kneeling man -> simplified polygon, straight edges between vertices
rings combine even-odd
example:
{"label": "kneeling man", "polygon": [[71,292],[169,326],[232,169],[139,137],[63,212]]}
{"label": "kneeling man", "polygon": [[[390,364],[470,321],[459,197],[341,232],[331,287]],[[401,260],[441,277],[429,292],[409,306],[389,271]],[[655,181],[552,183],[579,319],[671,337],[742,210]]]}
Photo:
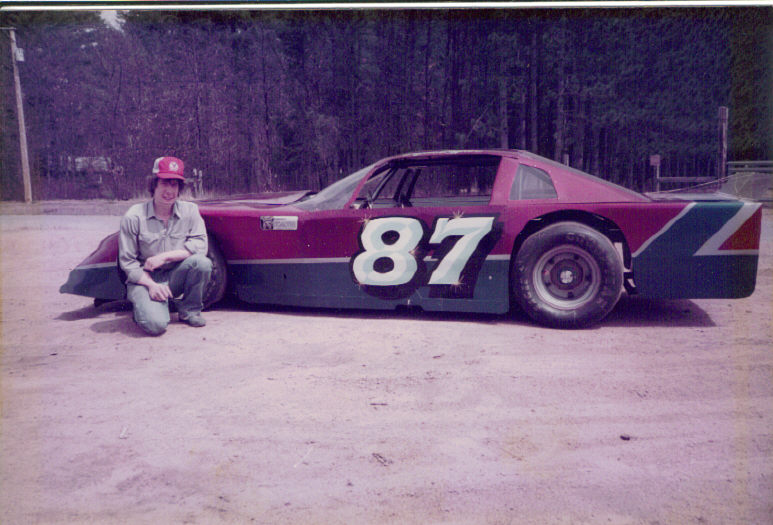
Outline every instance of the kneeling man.
{"label": "kneeling man", "polygon": [[119,265],[126,274],[127,297],[133,303],[134,319],[141,328],[151,335],[162,335],[170,320],[168,300],[174,299],[181,320],[194,327],[203,327],[206,323],[201,314],[203,293],[212,269],[211,262],[206,256],[208,244],[205,226],[195,203],[177,200],[184,186],[184,163],[175,157],[156,158],[149,184],[152,200],[131,206],[121,221],[119,240]]}

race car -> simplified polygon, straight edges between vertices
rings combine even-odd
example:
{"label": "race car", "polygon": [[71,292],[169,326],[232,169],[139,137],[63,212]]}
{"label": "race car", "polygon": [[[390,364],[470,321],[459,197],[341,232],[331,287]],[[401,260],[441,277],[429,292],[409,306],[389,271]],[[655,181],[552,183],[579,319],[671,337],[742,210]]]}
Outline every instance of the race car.
{"label": "race car", "polygon": [[[197,202],[209,234],[209,255],[214,268],[204,299],[209,307],[229,293],[248,303],[332,308],[393,309],[404,306],[436,311],[507,313],[516,305],[538,323],[559,328],[580,328],[600,322],[614,307],[623,291],[649,298],[742,298],[750,295],[755,288],[761,224],[761,204],[721,194],[641,194],[523,150],[466,150],[413,153],[386,158],[363,168],[316,193],[306,191],[244,196]],[[60,291],[95,298],[97,302],[125,298],[125,286],[117,261],[117,233],[110,236],[72,272]]]}

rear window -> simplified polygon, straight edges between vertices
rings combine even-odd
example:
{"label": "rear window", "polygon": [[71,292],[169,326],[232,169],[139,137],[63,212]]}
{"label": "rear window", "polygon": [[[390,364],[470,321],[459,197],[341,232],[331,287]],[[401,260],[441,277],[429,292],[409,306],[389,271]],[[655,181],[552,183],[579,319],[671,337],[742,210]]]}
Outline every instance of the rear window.
{"label": "rear window", "polygon": [[551,178],[548,173],[540,169],[522,164],[519,167],[510,192],[509,200],[557,199],[557,194]]}

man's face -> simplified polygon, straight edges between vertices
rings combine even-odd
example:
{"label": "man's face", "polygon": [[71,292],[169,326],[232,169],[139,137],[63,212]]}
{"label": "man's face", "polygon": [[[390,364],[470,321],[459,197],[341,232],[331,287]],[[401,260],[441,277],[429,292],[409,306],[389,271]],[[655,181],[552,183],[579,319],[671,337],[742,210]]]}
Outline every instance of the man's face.
{"label": "man's face", "polygon": [[169,206],[173,205],[178,196],[179,190],[179,185],[175,179],[159,179],[159,180],[154,193],[154,204],[159,205]]}

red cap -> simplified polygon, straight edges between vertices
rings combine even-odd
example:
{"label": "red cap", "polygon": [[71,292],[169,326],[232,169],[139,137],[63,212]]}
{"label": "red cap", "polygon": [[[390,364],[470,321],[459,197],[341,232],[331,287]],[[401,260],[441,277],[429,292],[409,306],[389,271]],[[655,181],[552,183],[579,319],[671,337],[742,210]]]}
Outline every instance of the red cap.
{"label": "red cap", "polygon": [[155,160],[152,173],[160,178],[185,180],[184,175],[184,163],[180,159],[173,157],[160,157]]}

